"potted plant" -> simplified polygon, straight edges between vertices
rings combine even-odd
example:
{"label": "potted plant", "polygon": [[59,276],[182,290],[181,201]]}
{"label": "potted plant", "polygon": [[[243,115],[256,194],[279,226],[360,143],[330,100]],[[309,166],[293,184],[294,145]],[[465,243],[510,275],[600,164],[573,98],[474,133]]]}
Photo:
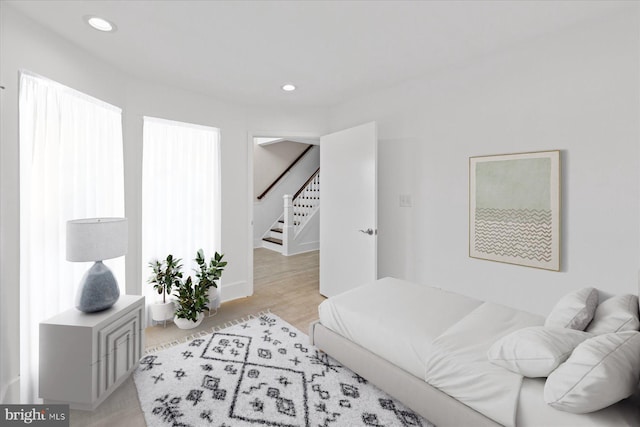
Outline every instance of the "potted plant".
{"label": "potted plant", "polygon": [[199,282],[193,283],[190,275],[186,280],[177,286],[175,295],[177,298],[177,306],[174,318],[174,322],[180,329],[190,329],[198,326],[204,317],[203,311],[208,309],[207,305],[208,299],[208,287],[203,283]]}
{"label": "potted plant", "polygon": [[180,258],[174,258],[170,253],[164,261],[152,260],[149,265],[152,269],[153,273],[148,280],[148,283],[153,284],[154,289],[162,296],[162,300],[151,304],[150,307],[152,320],[157,321],[165,321],[171,319],[174,315],[174,304],[172,300],[167,301],[167,295],[171,295],[172,288],[180,285],[182,277]]}
{"label": "potted plant", "polygon": [[[180,329],[190,329],[199,325],[204,317],[203,311],[209,310],[208,304],[212,298],[210,294],[211,290],[217,290],[217,283],[220,279],[227,262],[222,261],[223,255],[216,252],[213,258],[206,262],[203,250],[199,249],[195,259],[198,267],[195,271],[195,282],[190,276],[183,282],[179,282],[175,289],[176,303],[177,307],[175,313],[174,322]],[[213,294],[213,299],[217,296]]]}
{"label": "potted plant", "polygon": [[228,262],[222,261],[223,255],[216,252],[213,258],[210,259],[209,263],[206,262],[203,250],[201,248],[197,253],[195,260],[200,270],[196,270],[196,277],[198,281],[206,286],[208,291],[208,301],[209,305],[218,304],[212,308],[216,308],[219,304],[218,291],[218,285],[217,283],[220,279],[225,266],[226,266]]}

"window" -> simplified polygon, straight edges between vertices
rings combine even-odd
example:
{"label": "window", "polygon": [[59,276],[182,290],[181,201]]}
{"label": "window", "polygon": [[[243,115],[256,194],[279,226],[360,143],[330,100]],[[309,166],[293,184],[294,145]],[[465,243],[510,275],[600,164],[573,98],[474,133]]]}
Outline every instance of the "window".
{"label": "window", "polygon": [[[38,402],[38,334],[39,322],[74,306],[76,289],[84,272],[90,267],[90,263],[72,263],[65,260],[66,220],[82,218],[115,216],[124,217],[124,190],[122,125],[120,109],[53,81],[27,72],[20,74],[19,105],[20,169],[20,237],[21,399],[25,403]],[[114,273],[124,294],[124,257],[106,261]]]}
{"label": "window", "polygon": [[[148,264],[152,259],[165,259],[168,254],[182,259],[184,276],[193,275],[194,259],[198,249],[203,249],[207,259],[213,256],[216,251],[220,251],[220,189],[219,130],[215,128],[148,117],[144,117],[143,138],[142,219],[142,268],[144,280],[152,274]],[[143,290],[149,302],[158,298],[151,285],[144,283]]]}

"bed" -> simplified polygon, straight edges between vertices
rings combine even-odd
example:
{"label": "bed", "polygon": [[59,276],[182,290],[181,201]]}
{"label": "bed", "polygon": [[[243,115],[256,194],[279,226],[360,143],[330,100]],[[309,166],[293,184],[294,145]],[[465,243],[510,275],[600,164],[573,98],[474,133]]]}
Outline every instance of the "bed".
{"label": "bed", "polygon": [[[529,329],[543,328],[549,320],[541,316],[438,289],[392,278],[384,278],[328,299],[319,306],[320,320],[310,326],[310,337],[313,344],[438,426],[565,426],[640,425],[640,394],[635,381],[636,391],[632,396],[605,408],[584,414],[578,414],[556,409],[545,403],[544,397],[546,378],[528,378],[489,361],[487,355],[497,342]],[[634,312],[638,312],[636,296]]]}

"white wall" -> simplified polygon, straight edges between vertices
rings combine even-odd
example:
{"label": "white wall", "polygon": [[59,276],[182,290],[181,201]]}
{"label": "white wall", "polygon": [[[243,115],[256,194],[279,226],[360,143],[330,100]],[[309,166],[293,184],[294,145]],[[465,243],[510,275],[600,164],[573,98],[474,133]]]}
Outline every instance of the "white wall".
{"label": "white wall", "polygon": [[[537,39],[490,56],[484,57],[333,108],[330,112],[330,129],[337,130],[372,120],[378,121],[379,145],[379,276],[394,275],[546,315],[560,295],[584,286],[596,286],[610,293],[636,292],[639,256],[639,149],[640,133],[639,4],[630,4],[626,11]],[[469,156],[546,150],[562,149],[563,233],[562,272],[553,272],[468,258],[468,160]],[[399,208],[399,194],[412,194],[413,208]]]}
{"label": "white wall", "polygon": [[140,247],[142,136],[142,116],[146,115],[218,127],[221,131],[222,249],[229,264],[222,281],[224,298],[229,299],[248,291],[252,284],[252,238],[249,217],[253,187],[250,179],[249,134],[256,130],[307,133],[321,133],[326,130],[326,114],[320,109],[245,107],[219,102],[209,97],[149,83],[153,79],[135,79],[104,63],[35,23],[2,1],[0,5],[0,84],[7,88],[1,92],[0,197],[0,356],[0,402],[16,402],[18,398],[19,354],[19,243],[18,98],[18,70],[26,69],[57,81],[122,108],[125,163],[125,191],[126,213],[130,225],[129,250],[126,259],[126,293],[140,294],[148,272],[143,272]]}

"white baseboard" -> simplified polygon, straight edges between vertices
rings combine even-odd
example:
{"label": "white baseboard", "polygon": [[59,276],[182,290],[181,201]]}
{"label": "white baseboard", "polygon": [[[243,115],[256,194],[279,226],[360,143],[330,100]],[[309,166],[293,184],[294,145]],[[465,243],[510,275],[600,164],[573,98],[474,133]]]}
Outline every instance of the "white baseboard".
{"label": "white baseboard", "polygon": [[221,289],[221,301],[225,302],[245,297],[252,295],[253,291],[250,287],[250,284],[246,281],[239,281],[234,283],[224,284]]}
{"label": "white baseboard", "polygon": [[16,404],[20,403],[20,379],[21,378],[17,377],[11,381],[3,386],[0,392],[0,404]]}
{"label": "white baseboard", "polygon": [[287,256],[295,255],[314,251],[319,250],[319,241],[314,241],[316,242],[311,242],[303,243],[298,245],[297,244],[295,249],[287,254]]}

